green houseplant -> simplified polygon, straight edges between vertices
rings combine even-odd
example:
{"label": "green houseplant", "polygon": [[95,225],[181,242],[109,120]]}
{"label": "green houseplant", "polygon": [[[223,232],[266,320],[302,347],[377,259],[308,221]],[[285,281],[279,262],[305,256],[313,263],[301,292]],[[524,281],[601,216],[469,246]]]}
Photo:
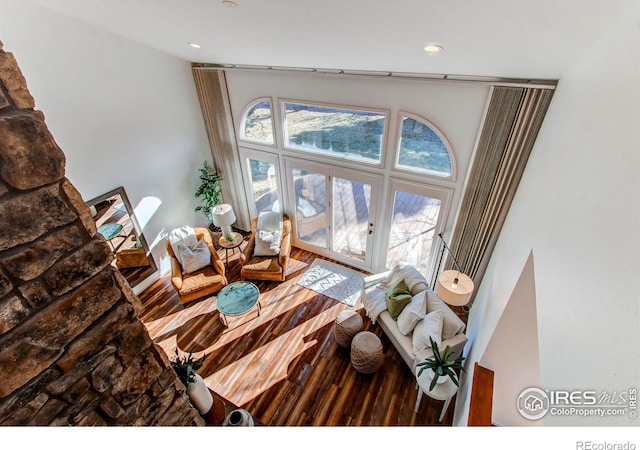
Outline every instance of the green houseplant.
{"label": "green houseplant", "polygon": [[418,378],[422,373],[423,371],[429,369],[433,371],[433,374],[429,389],[430,391],[434,388],[438,381],[439,377],[448,376],[456,386],[459,386],[456,370],[460,370],[465,371],[462,365],[464,358],[463,356],[455,357],[453,355],[452,349],[447,345],[443,351],[440,350],[437,343],[430,337],[430,341],[434,356],[426,359],[418,363],[416,366],[420,368],[418,372]]}
{"label": "green houseplant", "polygon": [[205,356],[195,360],[191,352],[187,356],[181,357],[177,349],[175,351],[175,359],[170,361],[172,367],[183,384],[185,385],[187,394],[193,404],[199,411],[203,415],[211,410],[213,403],[213,397],[203,379],[196,371],[202,367]]}
{"label": "green houseplant", "polygon": [[175,359],[170,361],[172,367],[183,384],[187,387],[191,384],[196,382],[196,371],[201,368],[205,360],[205,356],[199,359],[194,359],[191,352],[188,356],[180,357],[178,350],[176,348],[175,353]]}
{"label": "green houseplant", "polygon": [[202,204],[195,208],[195,212],[201,212],[208,220],[211,225],[212,221],[212,208],[222,202],[221,182],[223,181],[222,175],[216,172],[210,164],[205,160],[202,167],[199,168],[200,176],[199,174],[200,183],[197,188],[194,196],[199,199]]}

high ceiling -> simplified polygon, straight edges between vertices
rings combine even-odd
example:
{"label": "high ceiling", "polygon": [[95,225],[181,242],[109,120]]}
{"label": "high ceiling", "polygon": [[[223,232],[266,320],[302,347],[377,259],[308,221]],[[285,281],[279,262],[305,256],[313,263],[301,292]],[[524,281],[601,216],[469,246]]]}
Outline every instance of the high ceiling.
{"label": "high ceiling", "polygon": [[[221,0],[29,0],[36,4],[189,61],[212,63],[429,73],[438,74],[558,79],[570,64],[591,46],[636,0],[233,0],[231,7]],[[424,52],[422,45],[433,42],[443,45],[445,50],[432,56]],[[189,41],[201,44],[200,50],[189,47]]]}

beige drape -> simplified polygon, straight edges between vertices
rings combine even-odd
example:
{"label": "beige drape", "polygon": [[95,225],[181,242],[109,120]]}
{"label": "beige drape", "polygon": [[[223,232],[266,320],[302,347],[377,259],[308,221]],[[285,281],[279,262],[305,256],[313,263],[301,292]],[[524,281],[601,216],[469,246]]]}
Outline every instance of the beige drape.
{"label": "beige drape", "polygon": [[224,202],[232,205],[237,219],[234,227],[247,231],[251,228],[247,204],[247,200],[243,182],[228,93],[225,74],[223,70],[193,67],[192,70],[207,132],[215,169],[223,175],[222,192]]}
{"label": "beige drape", "polygon": [[[513,87],[493,87],[491,96],[482,132],[478,144],[449,246],[463,272],[473,279],[477,289],[484,275],[492,252],[499,235],[554,91],[550,89],[544,89]],[[449,259],[444,268],[452,268],[454,263]]]}

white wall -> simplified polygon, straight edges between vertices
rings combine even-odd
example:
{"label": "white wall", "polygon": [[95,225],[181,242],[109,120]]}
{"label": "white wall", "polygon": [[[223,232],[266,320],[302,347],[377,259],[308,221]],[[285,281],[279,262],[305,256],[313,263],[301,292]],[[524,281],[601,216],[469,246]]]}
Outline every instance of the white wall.
{"label": "white wall", "polygon": [[540,374],[534,270],[534,255],[530,254],[507,303],[484,353],[481,358],[479,364],[484,367],[494,371],[492,424],[502,426],[543,426],[543,420],[530,421],[519,414],[515,400],[523,390],[523,385],[529,387],[540,386]]}
{"label": "white wall", "polygon": [[[206,225],[206,218],[193,210],[199,204],[193,195],[198,181],[197,169],[205,159],[211,161],[211,155],[189,63],[19,0],[0,0],[0,39],[4,44],[4,50],[14,54],[35,100],[37,109],[44,112],[49,129],[67,157],[66,174],[87,201],[120,185],[124,186],[134,207],[141,203],[152,206],[139,221],[147,223],[144,233],[150,245],[162,231],[186,224]],[[166,252],[160,244],[153,252],[156,260]]]}
{"label": "white wall", "polygon": [[[532,154],[469,318],[469,367],[482,356],[530,252],[534,252],[541,379],[542,388],[618,392],[640,387],[640,330],[639,311],[640,289],[640,204],[638,200],[640,159],[637,134],[640,123],[640,9],[637,3],[580,56],[562,77]],[[628,415],[620,417],[545,416],[544,425],[638,425]],[[466,424],[471,383],[469,376],[464,379],[457,401],[455,424]]]}

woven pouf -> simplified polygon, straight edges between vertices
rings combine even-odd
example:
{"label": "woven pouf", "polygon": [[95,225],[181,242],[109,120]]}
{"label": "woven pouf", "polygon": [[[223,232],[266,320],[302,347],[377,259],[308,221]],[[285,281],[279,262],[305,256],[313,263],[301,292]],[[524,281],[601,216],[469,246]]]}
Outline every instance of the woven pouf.
{"label": "woven pouf", "polygon": [[361,331],[354,336],[351,343],[351,362],[356,371],[365,374],[371,374],[378,370],[380,366],[382,358],[382,343],[377,335],[368,331]]}
{"label": "woven pouf", "polygon": [[337,315],[334,324],[334,334],[337,344],[348,349],[350,347],[352,339],[355,335],[363,329],[363,320],[361,315],[352,310],[344,310]]}

